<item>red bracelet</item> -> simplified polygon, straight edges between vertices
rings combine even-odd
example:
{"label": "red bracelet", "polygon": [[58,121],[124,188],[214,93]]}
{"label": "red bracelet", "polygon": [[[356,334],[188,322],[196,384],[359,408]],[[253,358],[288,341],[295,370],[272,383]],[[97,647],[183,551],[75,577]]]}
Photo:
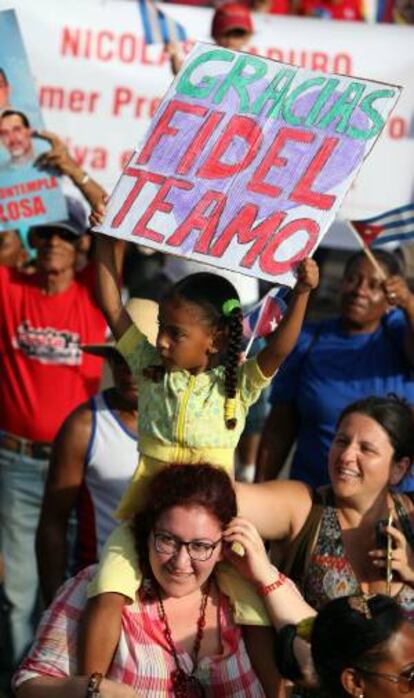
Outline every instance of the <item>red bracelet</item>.
{"label": "red bracelet", "polygon": [[288,578],[283,574],[279,572],[277,579],[271,583],[267,585],[259,585],[257,591],[260,596],[265,597],[275,590],[282,586],[286,582]]}
{"label": "red bracelet", "polygon": [[102,681],[103,677],[102,673],[96,672],[90,675],[87,686],[86,698],[99,698],[101,695],[99,688]]}

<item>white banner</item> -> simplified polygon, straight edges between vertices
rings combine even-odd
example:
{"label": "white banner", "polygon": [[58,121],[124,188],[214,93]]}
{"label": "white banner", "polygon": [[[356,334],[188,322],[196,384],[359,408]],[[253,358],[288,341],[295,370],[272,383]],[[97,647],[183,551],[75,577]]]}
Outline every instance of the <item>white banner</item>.
{"label": "white banner", "polygon": [[[136,0],[73,0],[59,3],[54,0],[15,0],[12,5],[16,8],[37,85],[46,126],[65,138],[73,156],[105,187],[111,191],[133,147],[145,134],[149,121],[172,79],[168,60],[160,46],[145,47]],[[263,55],[311,69],[348,74],[404,86],[403,93],[381,138],[363,166],[340,213],[353,219],[366,217],[413,201],[414,187],[414,26],[375,25],[262,15],[256,15],[252,50]],[[208,40],[212,10],[169,4],[163,8],[184,25],[194,39]],[[0,8],[9,8],[11,3],[0,0]]]}

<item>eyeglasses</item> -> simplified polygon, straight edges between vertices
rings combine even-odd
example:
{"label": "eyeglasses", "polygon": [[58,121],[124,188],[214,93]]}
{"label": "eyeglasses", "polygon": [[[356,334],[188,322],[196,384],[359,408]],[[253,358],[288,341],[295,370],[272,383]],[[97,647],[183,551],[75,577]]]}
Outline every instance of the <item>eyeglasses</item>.
{"label": "eyeglasses", "polygon": [[353,667],[358,671],[369,676],[373,676],[375,677],[382,678],[398,685],[400,693],[405,694],[409,693],[414,691],[414,667],[412,667],[406,674],[403,672],[399,674],[393,674],[377,672],[373,671],[360,667]]}
{"label": "eyeglasses", "polygon": [[153,532],[155,550],[160,554],[171,555],[178,554],[182,547],[185,547],[190,558],[194,561],[206,561],[211,558],[213,552],[222,540],[221,538],[214,542],[196,539],[189,541],[184,541],[177,537],[167,533],[159,532]]}

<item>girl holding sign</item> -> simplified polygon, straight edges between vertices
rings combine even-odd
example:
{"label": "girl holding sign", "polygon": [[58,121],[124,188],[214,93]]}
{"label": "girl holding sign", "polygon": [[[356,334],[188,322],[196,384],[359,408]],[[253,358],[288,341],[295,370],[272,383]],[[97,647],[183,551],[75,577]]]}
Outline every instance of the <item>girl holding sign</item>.
{"label": "girl holding sign", "polygon": [[[242,317],[239,298],[232,284],[222,277],[207,273],[194,274],[175,284],[161,300],[159,314],[159,330],[155,349],[133,323],[122,303],[114,262],[113,241],[103,237],[98,240],[98,292],[101,307],[118,342],[117,347],[129,364],[138,384],[139,406],[140,460],[132,482],[118,510],[119,517],[127,521],[143,508],[151,479],[159,470],[176,461],[190,465],[205,462],[223,468],[232,476],[234,453],[250,405],[256,401],[296,342],[301,329],[310,294],[318,282],[318,268],[313,259],[304,259],[298,267],[298,279],[286,314],[266,346],[256,357],[241,363]],[[98,573],[89,590],[90,600],[83,631],[79,672],[106,672],[119,638],[122,606],[134,600],[141,581],[133,537],[126,522],[114,532],[108,541]],[[263,607],[254,590],[224,567],[218,574],[219,585],[234,603],[236,622],[256,625],[269,624]],[[98,225],[102,217],[95,212],[91,222]],[[176,574],[177,590],[179,595],[179,578]]]}

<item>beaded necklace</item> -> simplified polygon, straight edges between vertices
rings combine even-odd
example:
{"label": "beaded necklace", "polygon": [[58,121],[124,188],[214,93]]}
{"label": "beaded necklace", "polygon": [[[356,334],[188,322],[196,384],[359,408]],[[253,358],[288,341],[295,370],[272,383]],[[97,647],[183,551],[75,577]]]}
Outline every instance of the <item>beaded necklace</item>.
{"label": "beaded necklace", "polygon": [[197,668],[199,653],[204,632],[206,611],[210,588],[210,581],[209,579],[203,593],[200,605],[200,612],[197,624],[197,630],[191,655],[193,663],[193,668],[190,674],[186,673],[181,666],[172,637],[168,620],[159,589],[157,589],[158,603],[158,611],[159,617],[164,626],[164,635],[172,654],[176,668],[172,671],[171,676],[172,685],[175,698],[203,698],[205,695],[204,687],[194,674]]}

